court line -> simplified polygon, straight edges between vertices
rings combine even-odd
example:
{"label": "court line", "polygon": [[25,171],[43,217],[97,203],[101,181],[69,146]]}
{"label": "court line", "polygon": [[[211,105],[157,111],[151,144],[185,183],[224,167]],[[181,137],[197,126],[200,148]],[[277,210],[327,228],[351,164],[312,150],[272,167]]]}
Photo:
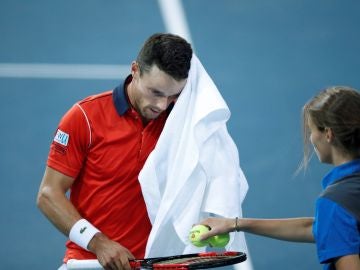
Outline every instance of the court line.
{"label": "court line", "polygon": [[190,43],[191,43],[193,48],[192,40],[189,28],[184,10],[181,0],[158,0],[159,5],[166,29],[170,33],[178,35],[186,39]]}
{"label": "court line", "polygon": [[0,77],[17,78],[32,78],[65,79],[84,79],[107,80],[126,78],[130,71],[130,65],[114,65],[80,64],[55,64],[43,63],[45,64],[37,63],[0,63]]}
{"label": "court line", "polygon": [[[125,77],[129,74],[130,68],[128,65],[108,65],[86,64],[65,64],[43,63],[0,63],[0,78],[19,78],[56,79],[82,79],[105,80],[117,80]],[[167,31],[184,37],[188,42],[192,43],[192,40],[181,0],[158,0],[159,5]]]}

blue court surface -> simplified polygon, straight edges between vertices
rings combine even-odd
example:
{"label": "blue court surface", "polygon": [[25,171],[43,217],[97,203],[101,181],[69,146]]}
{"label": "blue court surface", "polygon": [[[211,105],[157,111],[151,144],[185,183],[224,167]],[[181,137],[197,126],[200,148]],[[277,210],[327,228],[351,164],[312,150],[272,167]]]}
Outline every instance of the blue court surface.
{"label": "blue court surface", "polygon": [[[79,0],[75,1],[13,0],[1,0],[0,5],[0,124],[1,131],[0,150],[0,203],[2,242],[0,246],[1,269],[58,269],[63,255],[65,238],[47,220],[36,207],[36,196],[45,166],[49,145],[60,117],[74,103],[83,97],[115,87],[146,38],[154,32],[180,31],[190,39],[198,56],[223,95],[232,113],[228,128],[239,150],[241,166],[247,177],[250,188],[243,206],[244,216],[270,218],[309,216],[314,215],[314,202],[321,189],[321,178],[331,167],[319,163],[314,155],[307,173],[293,176],[302,157],[302,145],[300,115],[302,105],[322,88],[332,85],[348,85],[360,90],[360,31],[360,2],[356,0],[279,0],[271,1],[249,0],[233,0],[215,1],[199,0],[167,1],[171,9],[164,9],[164,1]],[[254,269],[322,269],[317,261],[315,245],[309,244],[296,244],[247,235],[249,250]],[[181,4],[183,11],[175,7],[174,3]],[[171,19],[181,23],[173,25]]]}

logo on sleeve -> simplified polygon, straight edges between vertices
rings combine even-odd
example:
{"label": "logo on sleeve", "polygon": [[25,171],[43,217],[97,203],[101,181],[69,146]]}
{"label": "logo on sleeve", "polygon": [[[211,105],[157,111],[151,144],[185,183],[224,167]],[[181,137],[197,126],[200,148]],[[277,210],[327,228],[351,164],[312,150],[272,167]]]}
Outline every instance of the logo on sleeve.
{"label": "logo on sleeve", "polygon": [[69,134],[68,134],[64,132],[59,129],[58,129],[56,134],[54,138],[54,141],[64,146],[67,146],[68,144],[69,138]]}

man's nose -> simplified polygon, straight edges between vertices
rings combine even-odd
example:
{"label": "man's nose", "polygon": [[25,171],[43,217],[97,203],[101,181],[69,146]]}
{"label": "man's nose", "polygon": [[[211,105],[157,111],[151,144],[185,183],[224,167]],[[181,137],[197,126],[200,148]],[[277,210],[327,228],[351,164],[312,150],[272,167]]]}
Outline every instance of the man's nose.
{"label": "man's nose", "polygon": [[169,105],[169,98],[167,97],[160,97],[157,102],[157,107],[163,111],[164,110],[166,110]]}

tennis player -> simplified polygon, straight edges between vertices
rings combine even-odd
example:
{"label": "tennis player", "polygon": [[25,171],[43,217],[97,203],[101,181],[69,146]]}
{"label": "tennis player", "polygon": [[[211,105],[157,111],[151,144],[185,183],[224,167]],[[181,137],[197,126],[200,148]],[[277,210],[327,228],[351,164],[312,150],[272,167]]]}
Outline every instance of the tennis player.
{"label": "tennis player", "polygon": [[[37,201],[38,206],[48,219],[68,238],[62,269],[66,269],[65,263],[70,259],[97,259],[105,269],[131,269],[128,260],[134,258],[143,258],[148,237],[151,227],[138,179],[138,175],[148,156],[155,146],[173,104],[186,84],[192,55],[191,45],[185,40],[178,36],[170,34],[154,34],[146,40],[136,59],[131,65],[131,74],[113,90],[88,97],[74,105],[63,117],[58,125],[51,146],[44,175],[39,190]],[[69,199],[65,194],[71,190]]]}
{"label": "tennis player", "polygon": [[218,234],[233,231],[242,231],[282,240],[300,242],[316,242],[319,263],[324,264],[324,269],[331,270],[360,270],[360,180],[360,93],[348,87],[332,87],[323,91],[306,103],[303,109],[304,133],[304,158],[303,167],[306,168],[309,160],[309,150],[308,146],[311,142],[318,157],[321,162],[334,165],[334,167],[322,180],[323,191],[316,202],[316,213],[314,218],[266,219],[210,218],[202,221],[201,224],[211,227],[210,233],[204,234],[203,239]]}

